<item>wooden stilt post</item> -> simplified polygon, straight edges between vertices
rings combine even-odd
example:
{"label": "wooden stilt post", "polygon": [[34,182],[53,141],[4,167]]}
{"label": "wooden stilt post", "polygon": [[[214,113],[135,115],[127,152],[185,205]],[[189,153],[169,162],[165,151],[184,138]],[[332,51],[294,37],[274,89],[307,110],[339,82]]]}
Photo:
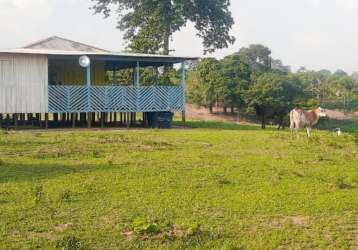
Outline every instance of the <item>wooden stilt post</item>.
{"label": "wooden stilt post", "polygon": [[94,112],[92,112],[92,124],[95,124],[96,120],[96,113]]}
{"label": "wooden stilt post", "polygon": [[104,128],[105,124],[105,113],[103,112],[101,112],[101,128]]}
{"label": "wooden stilt post", "polygon": [[182,121],[185,127],[186,121],[186,112],[185,111],[186,110],[182,111]]}
{"label": "wooden stilt post", "polygon": [[48,129],[49,125],[49,114],[47,113],[45,113],[45,129]]}
{"label": "wooden stilt post", "polygon": [[13,114],[14,122],[14,126],[16,131],[18,128],[18,114],[16,113],[17,114]]}
{"label": "wooden stilt post", "polygon": [[86,68],[86,76],[87,94],[87,109],[88,107],[87,114],[87,118],[88,128],[91,128],[92,117],[91,108],[91,95],[90,97],[91,89],[91,65],[89,64]]}
{"label": "wooden stilt post", "polygon": [[35,126],[35,121],[34,114],[33,113],[29,114],[31,115],[31,126],[35,127],[33,126]]}
{"label": "wooden stilt post", "polygon": [[73,128],[75,128],[76,124],[76,113],[71,113],[72,127]]}
{"label": "wooden stilt post", "polygon": [[142,114],[142,127],[146,127],[146,114],[144,111]]}
{"label": "wooden stilt post", "polygon": [[127,112],[127,119],[126,117],[127,123],[127,128],[131,127],[130,126],[130,112]]}
{"label": "wooden stilt post", "polygon": [[41,113],[36,113],[36,121],[38,122],[40,129],[42,126],[41,117]]}
{"label": "wooden stilt post", "polygon": [[186,91],[186,73],[185,64],[186,63],[182,62],[181,69],[181,85],[184,91],[183,100],[183,106],[182,117],[182,121],[185,127],[186,123]]}
{"label": "wooden stilt post", "polygon": [[91,128],[92,117],[92,113],[90,112],[88,112],[87,115],[87,127],[90,128]]}
{"label": "wooden stilt post", "polygon": [[7,131],[9,129],[10,123],[10,116],[8,113],[6,116],[6,123]]}
{"label": "wooden stilt post", "polygon": [[58,117],[58,113],[54,113],[53,116],[53,120],[56,124],[57,127]]}

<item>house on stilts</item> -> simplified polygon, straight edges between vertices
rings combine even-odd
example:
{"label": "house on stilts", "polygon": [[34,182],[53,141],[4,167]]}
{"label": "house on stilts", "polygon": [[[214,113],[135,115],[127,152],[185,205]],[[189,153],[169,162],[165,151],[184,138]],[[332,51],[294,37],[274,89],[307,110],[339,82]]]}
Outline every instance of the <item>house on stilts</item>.
{"label": "house on stilts", "polygon": [[[162,121],[169,122],[168,118],[172,112],[185,112],[185,62],[196,58],[146,54],[124,53],[117,53],[81,43],[58,37],[52,37],[17,49],[0,49],[0,127],[18,126],[22,124],[30,124],[44,127],[55,126],[95,126],[140,125],[154,126]],[[158,80],[164,67],[172,67],[179,64],[182,69],[177,71],[182,75],[176,84],[164,84]],[[141,76],[152,71],[153,81],[142,84]]]}

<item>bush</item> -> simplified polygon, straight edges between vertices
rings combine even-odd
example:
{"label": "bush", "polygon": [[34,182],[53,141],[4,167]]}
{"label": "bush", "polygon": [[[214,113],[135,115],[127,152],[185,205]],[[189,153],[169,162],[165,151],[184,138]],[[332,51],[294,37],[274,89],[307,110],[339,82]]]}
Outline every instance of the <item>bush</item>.
{"label": "bush", "polygon": [[56,247],[57,249],[68,250],[75,250],[88,249],[76,236],[72,235],[68,235],[66,236],[65,236],[60,240],[57,242]]}
{"label": "bush", "polygon": [[157,234],[161,232],[160,226],[156,223],[152,222],[148,222],[142,219],[137,219],[132,222],[133,231],[137,234],[141,235],[152,234]]}
{"label": "bush", "polygon": [[71,200],[72,192],[69,190],[64,190],[61,194],[60,192],[59,200],[63,202],[70,202]]}

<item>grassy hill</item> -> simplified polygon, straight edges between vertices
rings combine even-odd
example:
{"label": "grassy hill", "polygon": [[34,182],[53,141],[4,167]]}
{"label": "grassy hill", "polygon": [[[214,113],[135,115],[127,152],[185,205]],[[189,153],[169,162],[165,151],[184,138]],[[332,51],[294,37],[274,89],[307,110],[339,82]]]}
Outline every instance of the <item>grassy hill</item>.
{"label": "grassy hill", "polygon": [[280,132],[273,130],[262,131],[256,126],[241,126],[232,124],[193,122],[188,129],[158,130],[118,130],[88,131],[84,130],[0,132],[0,249],[51,249],[55,248],[74,249],[288,249],[334,248],[347,249],[358,248],[358,136],[353,133],[338,137],[332,132],[316,132],[310,141],[302,135],[299,139],[293,139],[288,131]]}

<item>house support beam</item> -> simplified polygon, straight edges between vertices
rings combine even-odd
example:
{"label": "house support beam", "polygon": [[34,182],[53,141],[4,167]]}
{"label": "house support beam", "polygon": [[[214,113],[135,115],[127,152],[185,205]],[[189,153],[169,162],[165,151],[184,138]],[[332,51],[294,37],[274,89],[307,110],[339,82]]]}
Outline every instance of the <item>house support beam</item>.
{"label": "house support beam", "polygon": [[185,127],[186,122],[186,75],[185,64],[183,61],[181,64],[181,86],[182,86],[184,91],[183,96],[183,105],[184,105],[182,113],[182,123],[183,121]]}
{"label": "house support beam", "polygon": [[13,113],[14,125],[16,131],[18,128],[18,115],[16,112],[14,115]]}
{"label": "house support beam", "polygon": [[49,114],[47,113],[45,113],[45,129],[48,129],[49,125]]}
{"label": "house support beam", "polygon": [[88,106],[87,115],[87,127],[90,128],[91,128],[92,120],[92,113],[90,111],[91,104],[90,101],[91,96],[90,96],[91,78],[91,65],[89,65],[86,69],[86,76],[87,94],[87,108]]}

